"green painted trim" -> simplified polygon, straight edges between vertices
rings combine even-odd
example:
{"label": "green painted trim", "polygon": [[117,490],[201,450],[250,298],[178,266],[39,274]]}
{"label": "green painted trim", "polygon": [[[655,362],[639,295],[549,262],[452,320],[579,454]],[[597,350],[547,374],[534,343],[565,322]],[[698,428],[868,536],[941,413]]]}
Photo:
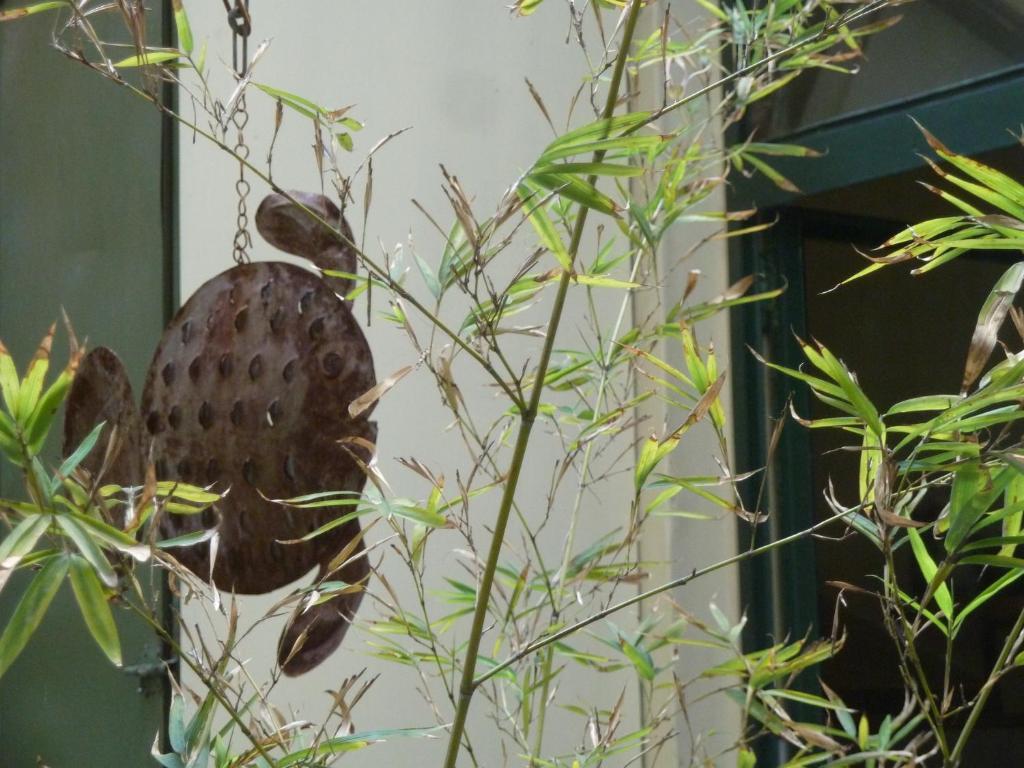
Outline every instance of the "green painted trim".
{"label": "green painted trim", "polygon": [[730,193],[730,207],[734,209],[754,207],[765,208],[794,203],[802,197],[919,168],[925,165],[921,155],[929,153],[926,143],[911,118],[915,119],[955,150],[965,154],[977,154],[1016,145],[1018,139],[1009,132],[1024,124],[1024,74],[1019,70],[1012,71],[901,103],[853,115],[798,133],[773,139],[776,143],[790,143],[804,145],[825,153],[823,157],[811,160],[800,158],[774,158],[773,166],[798,186],[801,193],[782,191],[760,174],[748,179],[734,173]]}
{"label": "green painted trim", "polygon": [[[179,198],[180,189],[179,182],[180,174],[178,148],[178,122],[168,114],[164,113],[161,120],[161,193],[163,240],[164,318],[166,323],[171,320],[180,303]],[[162,3],[162,17],[161,44],[166,47],[177,47],[176,28],[172,3]],[[161,90],[161,99],[167,109],[176,112],[179,103],[177,87],[172,82],[165,80]]]}
{"label": "green painted trim", "polygon": [[[179,216],[180,174],[178,146],[178,122],[166,112],[161,117],[160,169],[162,236],[163,310],[164,323],[169,323],[180,304],[180,220]],[[163,716],[160,731],[160,746],[163,753],[172,752],[167,724],[173,696],[170,674],[180,682],[181,667],[171,643],[161,642],[160,657],[166,661],[169,673],[160,676]],[[180,634],[178,626],[179,601],[170,587],[168,573],[161,569],[159,573],[160,619],[164,628],[180,642]],[[173,3],[164,2],[161,11],[161,44],[166,47],[178,47]],[[167,109],[176,112],[179,104],[178,89],[173,82],[165,80],[161,89],[161,101]]]}

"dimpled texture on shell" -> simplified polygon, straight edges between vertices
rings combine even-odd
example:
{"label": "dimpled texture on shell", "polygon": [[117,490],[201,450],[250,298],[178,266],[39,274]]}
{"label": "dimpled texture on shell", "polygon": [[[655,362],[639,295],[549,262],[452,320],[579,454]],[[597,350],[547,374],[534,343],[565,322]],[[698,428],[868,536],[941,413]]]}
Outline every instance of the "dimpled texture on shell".
{"label": "dimpled texture on shell", "polygon": [[[338,442],[355,437],[374,443],[377,430],[364,413],[353,419],[347,411],[351,401],[375,385],[372,356],[365,338],[347,306],[318,275],[284,262],[241,264],[208,280],[182,307],[164,333],[147,376],[141,410],[145,442],[151,444],[157,477],[229,491],[224,501],[202,515],[165,514],[160,525],[164,536],[176,536],[218,525],[219,541],[212,577],[218,588],[245,594],[264,593],[290,583],[331,558],[361,530],[355,519],[305,543],[285,544],[279,542],[298,539],[343,513],[347,508],[298,509],[270,502],[324,490],[361,493],[366,477],[352,453],[368,462],[370,453],[358,444]],[[209,544],[176,549],[174,555],[199,577],[209,579]],[[354,584],[369,573],[364,556],[343,569],[337,577]],[[347,609],[355,610],[359,595],[354,595]]]}

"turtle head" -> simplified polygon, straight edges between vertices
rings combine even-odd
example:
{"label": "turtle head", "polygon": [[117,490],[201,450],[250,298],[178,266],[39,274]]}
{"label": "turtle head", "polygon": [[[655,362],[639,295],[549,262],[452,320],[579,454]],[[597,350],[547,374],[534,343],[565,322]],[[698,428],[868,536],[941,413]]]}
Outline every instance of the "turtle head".
{"label": "turtle head", "polygon": [[[261,236],[269,243],[280,250],[307,259],[320,269],[354,273],[357,265],[356,253],[352,245],[352,231],[336,205],[323,195],[290,190],[289,194],[299,205],[281,193],[273,193],[264,198],[259,207],[255,219],[257,228]],[[332,277],[329,282],[337,293],[345,295],[353,288],[353,280]]]}

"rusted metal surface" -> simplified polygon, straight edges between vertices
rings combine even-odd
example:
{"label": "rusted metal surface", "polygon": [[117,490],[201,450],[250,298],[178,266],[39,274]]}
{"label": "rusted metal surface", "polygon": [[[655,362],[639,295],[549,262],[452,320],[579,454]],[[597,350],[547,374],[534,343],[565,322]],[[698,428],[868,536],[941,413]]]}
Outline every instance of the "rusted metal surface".
{"label": "rusted metal surface", "polygon": [[100,473],[104,460],[109,461],[104,476],[116,479],[122,485],[141,485],[144,477],[145,463],[140,419],[127,374],[119,358],[110,349],[98,347],[87,354],[81,361],[66,403],[63,450],[65,456],[74,451],[98,423],[105,422],[105,426],[95,447],[83,461],[81,465],[94,476]]}
{"label": "rusted metal surface", "polygon": [[[202,516],[164,515],[161,533],[170,537],[216,526],[220,537],[212,576],[217,588],[243,594],[264,593],[289,584],[318,566],[322,577],[331,559],[361,531],[357,519],[302,544],[281,544],[306,535],[340,514],[337,508],[297,509],[270,502],[322,490],[361,492],[366,478],[353,454],[365,462],[370,458],[365,448],[346,440],[353,437],[376,443],[376,427],[365,414],[350,419],[348,403],[375,385],[371,351],[349,308],[335,292],[346,290],[346,282],[281,262],[240,264],[212,278],[195,292],[166,328],[150,366],[142,397],[140,438],[125,439],[116,467],[111,466],[107,480],[126,484],[137,480],[145,454],[154,460],[157,477],[228,490],[225,500]],[[70,451],[98,420],[113,415],[129,434],[133,430],[130,386],[109,350],[95,350],[88,358],[88,376],[76,380],[69,402],[65,444]],[[355,257],[324,227],[279,195],[270,195],[261,205],[256,218],[259,232],[276,247],[307,258],[322,269],[354,272]],[[362,596],[358,591],[321,604],[301,614],[286,630],[279,653],[283,664],[303,630],[307,640],[285,665],[285,672],[297,675],[315,666],[337,647]],[[210,578],[209,543],[176,550],[175,557],[202,579]],[[321,195],[295,195],[324,219],[349,231],[333,204]],[[370,569],[362,556],[331,577],[354,584],[365,579]]]}

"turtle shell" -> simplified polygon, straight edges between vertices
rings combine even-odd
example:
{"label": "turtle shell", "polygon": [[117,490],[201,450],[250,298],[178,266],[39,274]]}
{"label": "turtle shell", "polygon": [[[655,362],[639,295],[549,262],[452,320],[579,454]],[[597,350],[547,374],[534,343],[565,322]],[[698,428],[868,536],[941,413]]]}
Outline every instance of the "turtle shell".
{"label": "turtle shell", "polygon": [[[166,328],[147,375],[141,407],[145,443],[150,444],[157,476],[228,491],[224,502],[200,516],[164,515],[161,525],[164,536],[175,536],[218,525],[219,540],[212,578],[218,588],[245,594],[264,593],[288,584],[332,557],[361,530],[356,519],[305,543],[280,543],[298,539],[339,515],[338,508],[298,509],[271,502],[323,490],[361,492],[366,478],[355,456],[365,463],[370,457],[364,445],[375,442],[376,428],[364,415],[349,417],[349,402],[375,385],[372,356],[367,342],[346,304],[318,274],[281,261],[241,264],[212,278],[196,291]],[[210,578],[209,543],[176,550],[180,561],[201,578]],[[367,575],[366,558],[360,558],[338,576],[352,584]]]}

